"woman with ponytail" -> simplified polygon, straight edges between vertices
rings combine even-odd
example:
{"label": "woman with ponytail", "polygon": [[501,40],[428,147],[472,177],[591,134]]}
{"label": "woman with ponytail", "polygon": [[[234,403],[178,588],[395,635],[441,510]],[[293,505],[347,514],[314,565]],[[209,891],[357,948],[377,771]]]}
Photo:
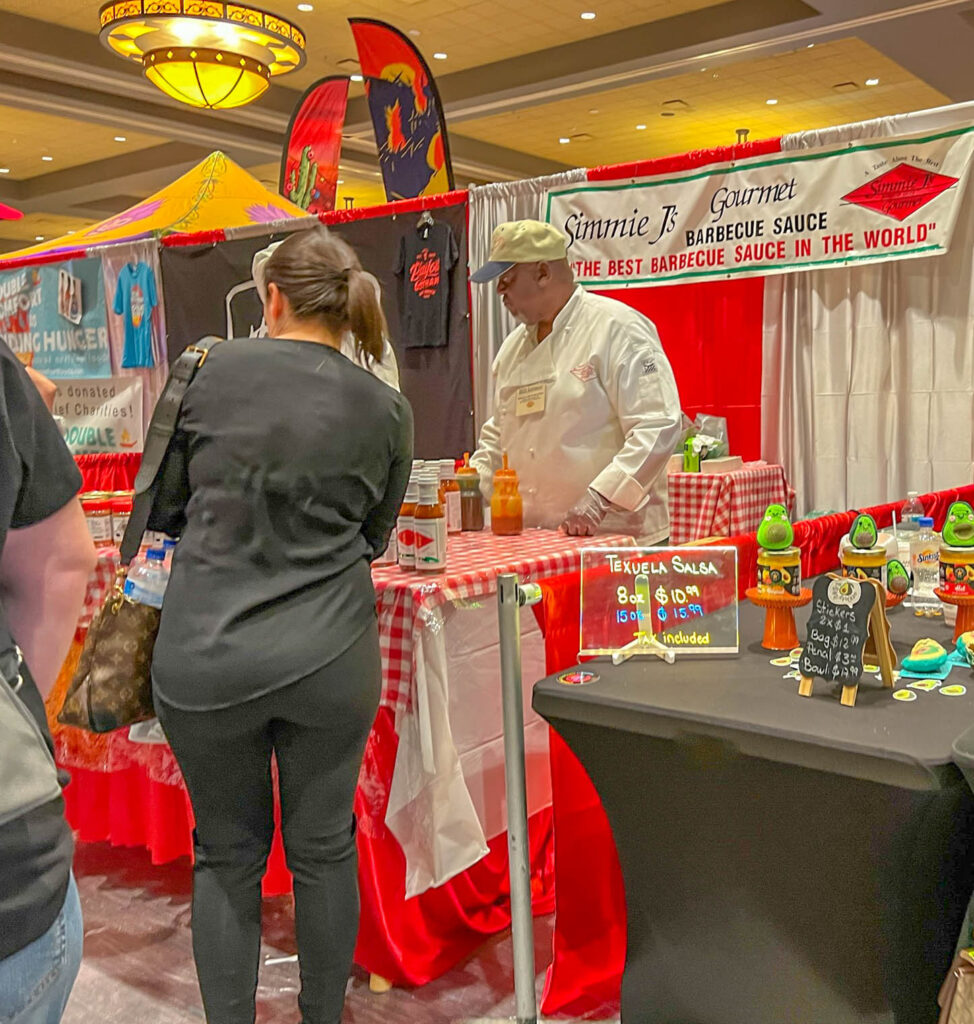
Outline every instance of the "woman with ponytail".
{"label": "woman with ponytail", "polygon": [[[372,282],[350,247],[321,228],[295,233],[274,250],[263,267],[264,314],[268,337],[232,340],[213,347],[185,395],[150,527],[179,537],[152,663],[156,711],[185,778],[196,820],[192,927],[197,970],[208,1024],[253,1024],[261,932],[261,881],[273,834],[272,755],[277,760],[285,851],[294,884],[302,1024],[339,1024],[354,949],[359,913],[353,803],[359,768],[380,695],[380,656],[370,562],[384,551],[406,488],[412,459],[412,414],[406,399],[355,363],[381,358],[386,327]],[[341,354],[342,340],[354,338],[354,361]]]}

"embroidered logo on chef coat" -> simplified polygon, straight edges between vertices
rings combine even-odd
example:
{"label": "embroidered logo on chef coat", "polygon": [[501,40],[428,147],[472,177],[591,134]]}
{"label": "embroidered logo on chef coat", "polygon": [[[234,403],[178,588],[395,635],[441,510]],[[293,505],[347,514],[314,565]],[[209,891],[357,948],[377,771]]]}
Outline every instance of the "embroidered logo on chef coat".
{"label": "embroidered logo on chef coat", "polygon": [[645,375],[653,374],[658,372],[658,368],[656,362],[651,359],[644,359],[642,362],[642,374]]}
{"label": "embroidered logo on chef coat", "polygon": [[597,376],[596,370],[591,363],[584,363],[577,366],[570,371],[580,382],[585,383],[593,379]]}

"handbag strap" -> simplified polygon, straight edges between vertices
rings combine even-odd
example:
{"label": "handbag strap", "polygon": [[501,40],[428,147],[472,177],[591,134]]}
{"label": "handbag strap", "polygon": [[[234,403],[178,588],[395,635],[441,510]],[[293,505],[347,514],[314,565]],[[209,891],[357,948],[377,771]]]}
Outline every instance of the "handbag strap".
{"label": "handbag strap", "polygon": [[173,436],[184,396],[195,375],[205,361],[210,349],[223,339],[213,336],[207,336],[184,350],[173,364],[163,392],[155,408],[147,431],[141,463],[135,482],[135,494],[132,511],[120,545],[122,566],[128,566],[138,551],[151,514],[158,487],[160,472]]}

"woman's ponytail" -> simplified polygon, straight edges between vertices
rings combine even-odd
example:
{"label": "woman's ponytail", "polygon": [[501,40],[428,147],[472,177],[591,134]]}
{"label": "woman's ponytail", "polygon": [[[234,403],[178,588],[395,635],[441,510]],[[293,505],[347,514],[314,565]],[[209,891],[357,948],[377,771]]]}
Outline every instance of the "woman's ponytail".
{"label": "woman's ponytail", "polygon": [[373,278],[359,267],[352,267],[349,271],[347,316],[349,328],[354,338],[357,356],[365,355],[367,365],[381,362],[387,328],[385,318],[380,305]]}

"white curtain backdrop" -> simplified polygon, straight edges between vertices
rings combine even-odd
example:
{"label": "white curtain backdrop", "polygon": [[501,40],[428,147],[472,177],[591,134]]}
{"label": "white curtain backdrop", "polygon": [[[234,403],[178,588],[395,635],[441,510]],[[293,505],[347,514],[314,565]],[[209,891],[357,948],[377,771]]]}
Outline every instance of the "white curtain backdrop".
{"label": "white curtain backdrop", "polygon": [[[468,256],[471,273],[488,260],[491,232],[499,223],[522,219],[542,219],[542,204],[548,189],[586,180],[586,170],[574,169],[558,174],[515,182],[473,186],[469,190]],[[471,284],[471,324],[472,328],[475,426],[477,437],[483,423],[491,414],[492,395],[490,370],[494,357],[504,338],[516,324],[503,306],[492,284]]]}
{"label": "white curtain backdrop", "polygon": [[[905,498],[908,490],[930,491],[970,483],[974,467],[974,200],[970,191],[963,199],[949,253],[942,256],[890,262],[875,266],[796,273],[765,278],[762,409],[762,453],[767,460],[781,463],[798,494],[798,511],[854,508]],[[808,134],[821,145],[884,134],[921,131],[972,117],[967,105],[952,112],[935,111]],[[806,136],[783,139],[783,149],[805,148]]]}

